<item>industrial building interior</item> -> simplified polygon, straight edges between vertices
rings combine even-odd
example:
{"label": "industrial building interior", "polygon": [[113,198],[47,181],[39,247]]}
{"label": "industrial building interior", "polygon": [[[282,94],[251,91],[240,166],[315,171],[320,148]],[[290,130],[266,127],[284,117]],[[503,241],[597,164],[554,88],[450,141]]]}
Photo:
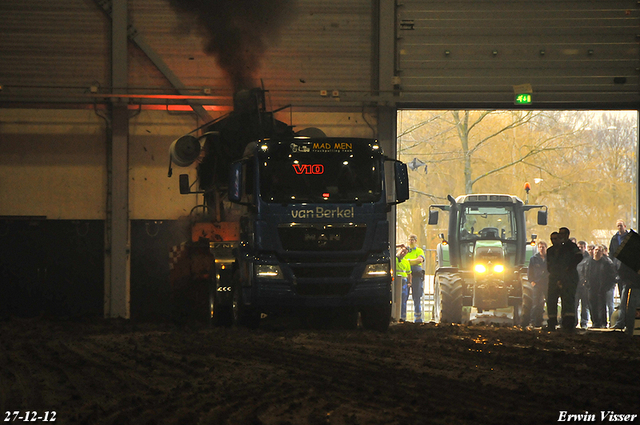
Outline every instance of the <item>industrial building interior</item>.
{"label": "industrial building interior", "polygon": [[[507,112],[516,115],[536,111],[551,115],[568,111],[626,113],[635,116],[631,149],[619,151],[630,163],[630,175],[638,176],[637,112],[640,108],[640,7],[635,0],[451,0],[1,0],[0,11],[0,403],[4,420],[90,424],[479,424],[538,424],[562,421],[638,421],[637,377],[640,341],[621,332],[588,332],[573,336],[514,326],[428,323],[399,323],[399,299],[392,304],[393,325],[384,333],[367,329],[309,330],[275,321],[257,330],[205,326],[169,320],[171,254],[190,236],[186,225],[203,200],[202,194],[181,195],[181,173],[196,181],[196,167],[171,164],[169,150],[173,142],[186,135],[201,135],[207,123],[232,113],[236,94],[256,88],[264,90],[266,110],[295,130],[319,128],[329,137],[376,138],[387,156],[409,163],[410,200],[388,212],[391,247],[418,231],[426,248],[438,242],[442,227],[426,230],[429,203],[442,200],[454,179],[440,170],[448,164],[431,155],[438,145],[418,138],[408,141],[424,151],[406,150],[410,114]],[[638,223],[638,178],[624,182],[626,219]],[[565,208],[548,223],[557,227],[572,219],[564,213],[580,202],[553,192],[553,202]],[[541,195],[537,183],[558,177],[538,167],[531,176],[532,200]],[[506,190],[524,199],[521,177],[502,176]],[[590,225],[599,241],[614,223]],[[595,203],[603,199],[597,190],[590,192]]]}
{"label": "industrial building interior", "polygon": [[[462,109],[637,110],[638,94],[637,4],[626,1],[610,1],[594,4],[567,3],[555,8],[547,2],[504,4],[500,2],[365,1],[331,2],[281,0],[247,10],[221,2],[209,2],[210,10],[191,10],[195,2],[158,0],[98,1],[80,0],[19,2],[10,0],[0,6],[3,13],[0,68],[1,142],[0,214],[3,228],[2,265],[4,291],[16,291],[21,302],[10,304],[15,313],[96,314],[108,317],[139,317],[161,312],[168,266],[166,251],[181,240],[179,221],[199,202],[196,196],[179,196],[177,176],[167,178],[168,148],[173,140],[232,110],[233,92],[240,88],[265,87],[268,107],[294,128],[319,127],[328,135],[379,138],[388,156],[396,156],[397,111],[417,109]],[[513,104],[520,91],[530,95],[531,105]]]}

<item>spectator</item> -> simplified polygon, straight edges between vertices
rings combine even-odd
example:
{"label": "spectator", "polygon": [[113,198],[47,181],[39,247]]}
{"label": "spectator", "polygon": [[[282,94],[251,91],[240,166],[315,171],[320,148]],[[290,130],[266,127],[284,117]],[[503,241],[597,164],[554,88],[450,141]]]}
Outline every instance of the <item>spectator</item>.
{"label": "spectator", "polygon": [[[627,284],[632,277],[625,270],[621,270],[622,263],[614,257],[614,263],[618,277],[617,285],[620,296],[620,302],[617,320],[615,324],[612,327],[616,329],[624,329],[625,325],[625,313],[628,293],[625,289]],[[615,223],[618,231],[611,239],[609,246],[609,251],[610,255],[615,256],[617,250],[628,233],[624,220],[620,219]]]}
{"label": "spectator", "polygon": [[[553,260],[550,261],[550,256],[555,258],[560,245],[559,238],[559,233],[554,231],[550,235],[551,246],[547,250],[547,269],[549,273],[549,278],[547,296],[547,310],[548,318],[547,327],[549,331],[555,331],[557,324],[557,301],[559,294],[558,282],[561,271],[553,264]],[[552,302],[550,297],[554,297]]]}
{"label": "spectator", "polygon": [[548,327],[550,331],[554,331],[558,322],[557,318],[558,312],[557,305],[557,301],[560,296],[561,300],[562,310],[562,330],[569,332],[575,331],[576,323],[575,297],[579,278],[576,266],[582,261],[582,255],[576,244],[569,240],[570,231],[565,226],[559,229],[557,236],[552,233],[552,243],[555,238],[557,240],[547,251],[547,264],[550,275],[548,295],[547,301],[548,321]]}
{"label": "spectator", "polygon": [[401,281],[402,289],[402,297],[400,322],[406,322],[406,310],[410,289],[411,267],[408,260],[405,257],[408,252],[406,245],[399,245],[396,255],[396,276]]}
{"label": "spectator", "polygon": [[[614,312],[615,311],[614,306],[614,298],[615,284],[605,293],[605,298],[606,318],[608,323],[608,327],[611,328],[614,326],[614,323],[611,323],[611,319]],[[613,260],[609,254],[609,251],[606,245],[602,245],[603,249],[603,255],[613,261]],[[616,284],[619,279],[616,271]],[[614,264],[614,270],[615,268],[615,262]]]}
{"label": "spectator", "polygon": [[615,268],[612,262],[608,257],[604,255],[604,247],[601,245],[597,245],[594,250],[594,257],[587,260],[587,282],[589,290],[589,298],[593,328],[604,328],[607,326],[606,308],[606,292],[614,286],[616,282],[616,273]]}
{"label": "spectator", "polygon": [[409,240],[409,247],[408,252],[405,257],[409,262],[411,266],[411,289],[412,299],[414,303],[414,309],[415,323],[423,323],[422,314],[421,298],[423,293],[424,271],[422,265],[425,260],[425,255],[423,250],[417,246],[417,235],[410,235]]}
{"label": "spectator", "polygon": [[[580,327],[586,330],[589,320],[589,289],[587,279],[587,267],[588,261],[591,257],[587,250],[587,245],[585,241],[579,241],[577,245],[581,252],[583,260],[578,264],[577,269],[579,278],[575,300],[576,312],[577,317],[580,317]],[[578,310],[580,310],[580,315],[578,316]]]}
{"label": "spectator", "polygon": [[640,276],[638,273],[634,273],[631,268],[623,264],[621,268],[627,269],[622,274],[630,273],[628,274],[625,298],[627,301],[626,305],[625,330],[626,334],[632,336],[634,332],[635,320],[635,313],[637,308],[640,308]]}
{"label": "spectator", "polygon": [[547,267],[547,243],[543,241],[539,241],[537,245],[538,251],[530,260],[528,270],[528,279],[531,284],[533,291],[533,299],[530,317],[525,317],[522,325],[527,326],[531,323],[536,327],[542,327],[543,321],[544,306],[547,296],[549,281],[549,273]]}

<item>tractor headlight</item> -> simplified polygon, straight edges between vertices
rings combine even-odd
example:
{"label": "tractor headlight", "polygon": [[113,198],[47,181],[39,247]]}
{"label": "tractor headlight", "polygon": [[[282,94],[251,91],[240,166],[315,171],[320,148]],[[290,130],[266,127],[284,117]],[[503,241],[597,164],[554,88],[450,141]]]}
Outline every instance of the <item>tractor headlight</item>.
{"label": "tractor headlight", "polygon": [[365,269],[362,276],[363,279],[372,278],[376,278],[388,276],[390,273],[390,267],[389,263],[379,263],[377,264],[368,264]]}
{"label": "tractor headlight", "polygon": [[255,273],[256,278],[270,279],[283,279],[283,275],[280,266],[278,265],[259,264],[254,267]]}
{"label": "tractor headlight", "polygon": [[491,265],[490,263],[485,265],[486,264],[481,264],[479,263],[474,265],[474,271],[479,274],[483,274],[489,272],[489,271],[493,273],[503,273],[504,271],[504,266],[501,264]]}
{"label": "tractor headlight", "polygon": [[485,265],[481,264],[476,264],[474,267],[475,272],[481,274],[486,273],[487,269]]}

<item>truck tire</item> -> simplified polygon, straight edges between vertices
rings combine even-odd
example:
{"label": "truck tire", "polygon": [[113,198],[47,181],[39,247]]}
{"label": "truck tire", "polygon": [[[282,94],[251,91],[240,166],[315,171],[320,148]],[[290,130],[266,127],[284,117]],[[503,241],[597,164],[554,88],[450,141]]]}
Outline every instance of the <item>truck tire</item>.
{"label": "truck tire", "polygon": [[260,322],[260,312],[244,303],[242,295],[242,288],[239,280],[237,277],[239,273],[236,273],[232,289],[233,297],[232,309],[234,322],[237,326],[244,327],[251,329],[258,329]]}
{"label": "truck tire", "polygon": [[434,302],[435,316],[443,323],[462,323],[463,291],[463,279],[458,275],[450,273],[440,273],[436,275],[434,291],[435,298]]}
{"label": "truck tire", "polygon": [[212,308],[212,325],[219,327],[231,327],[234,321],[232,289],[233,285],[233,272],[230,268],[225,270],[219,270],[220,277],[217,281],[211,304]]}
{"label": "truck tire", "polygon": [[364,308],[360,312],[361,322],[364,329],[382,332],[387,331],[390,324],[392,307],[390,303],[381,306]]}
{"label": "truck tire", "polygon": [[526,280],[522,280],[522,290],[521,315],[520,320],[516,322],[515,307],[514,305],[514,325],[526,327],[530,325],[531,319],[531,313],[533,305],[533,289],[530,283]]}

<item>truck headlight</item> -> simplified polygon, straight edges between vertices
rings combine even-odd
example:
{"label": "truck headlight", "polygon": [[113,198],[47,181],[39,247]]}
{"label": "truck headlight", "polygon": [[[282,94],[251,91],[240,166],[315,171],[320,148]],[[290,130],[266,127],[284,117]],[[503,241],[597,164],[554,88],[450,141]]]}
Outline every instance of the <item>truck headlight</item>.
{"label": "truck headlight", "polygon": [[280,266],[278,265],[259,264],[254,267],[255,273],[254,271],[256,277],[266,279],[283,279],[283,275]]}
{"label": "truck headlight", "polygon": [[376,278],[388,276],[390,273],[390,267],[389,263],[378,263],[376,264],[368,264],[365,269],[362,276],[363,279],[372,278]]}

